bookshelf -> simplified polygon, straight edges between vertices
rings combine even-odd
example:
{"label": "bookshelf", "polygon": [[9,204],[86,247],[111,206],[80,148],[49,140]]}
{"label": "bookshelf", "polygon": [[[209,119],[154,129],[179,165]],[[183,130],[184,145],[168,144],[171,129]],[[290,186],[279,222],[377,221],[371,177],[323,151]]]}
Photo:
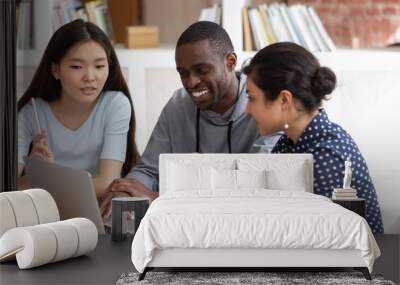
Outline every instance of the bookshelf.
{"label": "bookshelf", "polygon": [[[33,38],[34,48],[24,50],[18,49],[17,56],[17,66],[36,66],[53,31],[54,23],[54,8],[57,5],[68,6],[65,3],[71,4],[69,6],[74,6],[70,3],[82,2],[84,6],[90,0],[46,0],[32,1],[33,9]],[[243,26],[243,9],[246,7],[253,7],[251,10],[261,11],[263,5],[256,5],[260,1],[236,0],[215,0],[208,3],[220,6],[222,10],[222,25],[227,31],[231,38],[236,51],[249,50],[244,44],[244,40],[246,32]],[[124,42],[124,36],[125,26],[135,24],[141,23],[141,0],[121,0],[119,1],[103,0],[103,2],[108,4],[110,14],[114,15],[112,18],[113,27],[116,42]],[[198,15],[200,15],[200,5],[195,5],[194,9],[198,9]],[[165,11],[163,13],[172,14],[176,11]],[[175,25],[171,25],[176,29],[182,29]],[[264,46],[259,44],[258,48]]]}

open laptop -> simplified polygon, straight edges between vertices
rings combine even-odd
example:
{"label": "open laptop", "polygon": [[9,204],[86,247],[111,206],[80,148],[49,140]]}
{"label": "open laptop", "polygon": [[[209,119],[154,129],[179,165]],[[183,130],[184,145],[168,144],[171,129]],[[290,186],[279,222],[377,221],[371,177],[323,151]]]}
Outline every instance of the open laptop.
{"label": "open laptop", "polygon": [[87,171],[58,165],[54,163],[47,162],[39,159],[28,157],[24,157],[25,164],[24,169],[27,175],[28,180],[32,188],[41,188],[47,190],[52,196],[56,203],[62,220],[78,217],[82,217],[90,219],[96,225],[99,234],[104,234],[104,224],[100,212],[91,176]]}

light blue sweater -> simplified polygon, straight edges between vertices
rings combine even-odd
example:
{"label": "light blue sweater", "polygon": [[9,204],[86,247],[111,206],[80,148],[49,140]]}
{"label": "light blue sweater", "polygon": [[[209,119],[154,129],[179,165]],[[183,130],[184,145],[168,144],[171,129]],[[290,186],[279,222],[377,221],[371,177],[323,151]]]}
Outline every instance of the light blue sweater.
{"label": "light blue sweater", "polygon": [[[37,110],[41,128],[46,129],[48,134],[48,142],[51,150],[55,158],[55,162],[61,165],[85,170],[90,172],[94,176],[97,172],[98,167],[101,159],[117,160],[123,162],[125,161],[127,137],[131,112],[128,98],[123,93],[115,91],[106,91],[101,94],[88,119],[76,130],[71,130],[63,126],[54,115],[48,103],[40,98],[36,99]],[[18,114],[18,159],[19,163],[23,164],[23,156],[28,154],[30,144],[37,132],[32,104],[29,102],[22,108]]]}

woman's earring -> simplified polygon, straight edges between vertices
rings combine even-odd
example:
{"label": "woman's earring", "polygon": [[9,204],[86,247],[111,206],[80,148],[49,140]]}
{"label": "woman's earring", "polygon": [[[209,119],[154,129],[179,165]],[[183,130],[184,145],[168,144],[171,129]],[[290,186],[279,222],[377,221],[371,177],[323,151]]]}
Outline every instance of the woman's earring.
{"label": "woman's earring", "polygon": [[284,128],[286,131],[289,127],[289,124],[287,123],[284,124]]}

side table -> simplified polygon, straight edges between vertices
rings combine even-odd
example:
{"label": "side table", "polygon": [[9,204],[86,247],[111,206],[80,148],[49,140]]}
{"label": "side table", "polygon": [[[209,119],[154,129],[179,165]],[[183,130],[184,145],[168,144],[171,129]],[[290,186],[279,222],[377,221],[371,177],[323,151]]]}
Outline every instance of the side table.
{"label": "side table", "polygon": [[365,207],[366,209],[365,203],[365,199],[359,198],[355,198],[350,200],[338,199],[332,199],[333,202],[338,204],[345,208],[354,212],[365,218]]}

